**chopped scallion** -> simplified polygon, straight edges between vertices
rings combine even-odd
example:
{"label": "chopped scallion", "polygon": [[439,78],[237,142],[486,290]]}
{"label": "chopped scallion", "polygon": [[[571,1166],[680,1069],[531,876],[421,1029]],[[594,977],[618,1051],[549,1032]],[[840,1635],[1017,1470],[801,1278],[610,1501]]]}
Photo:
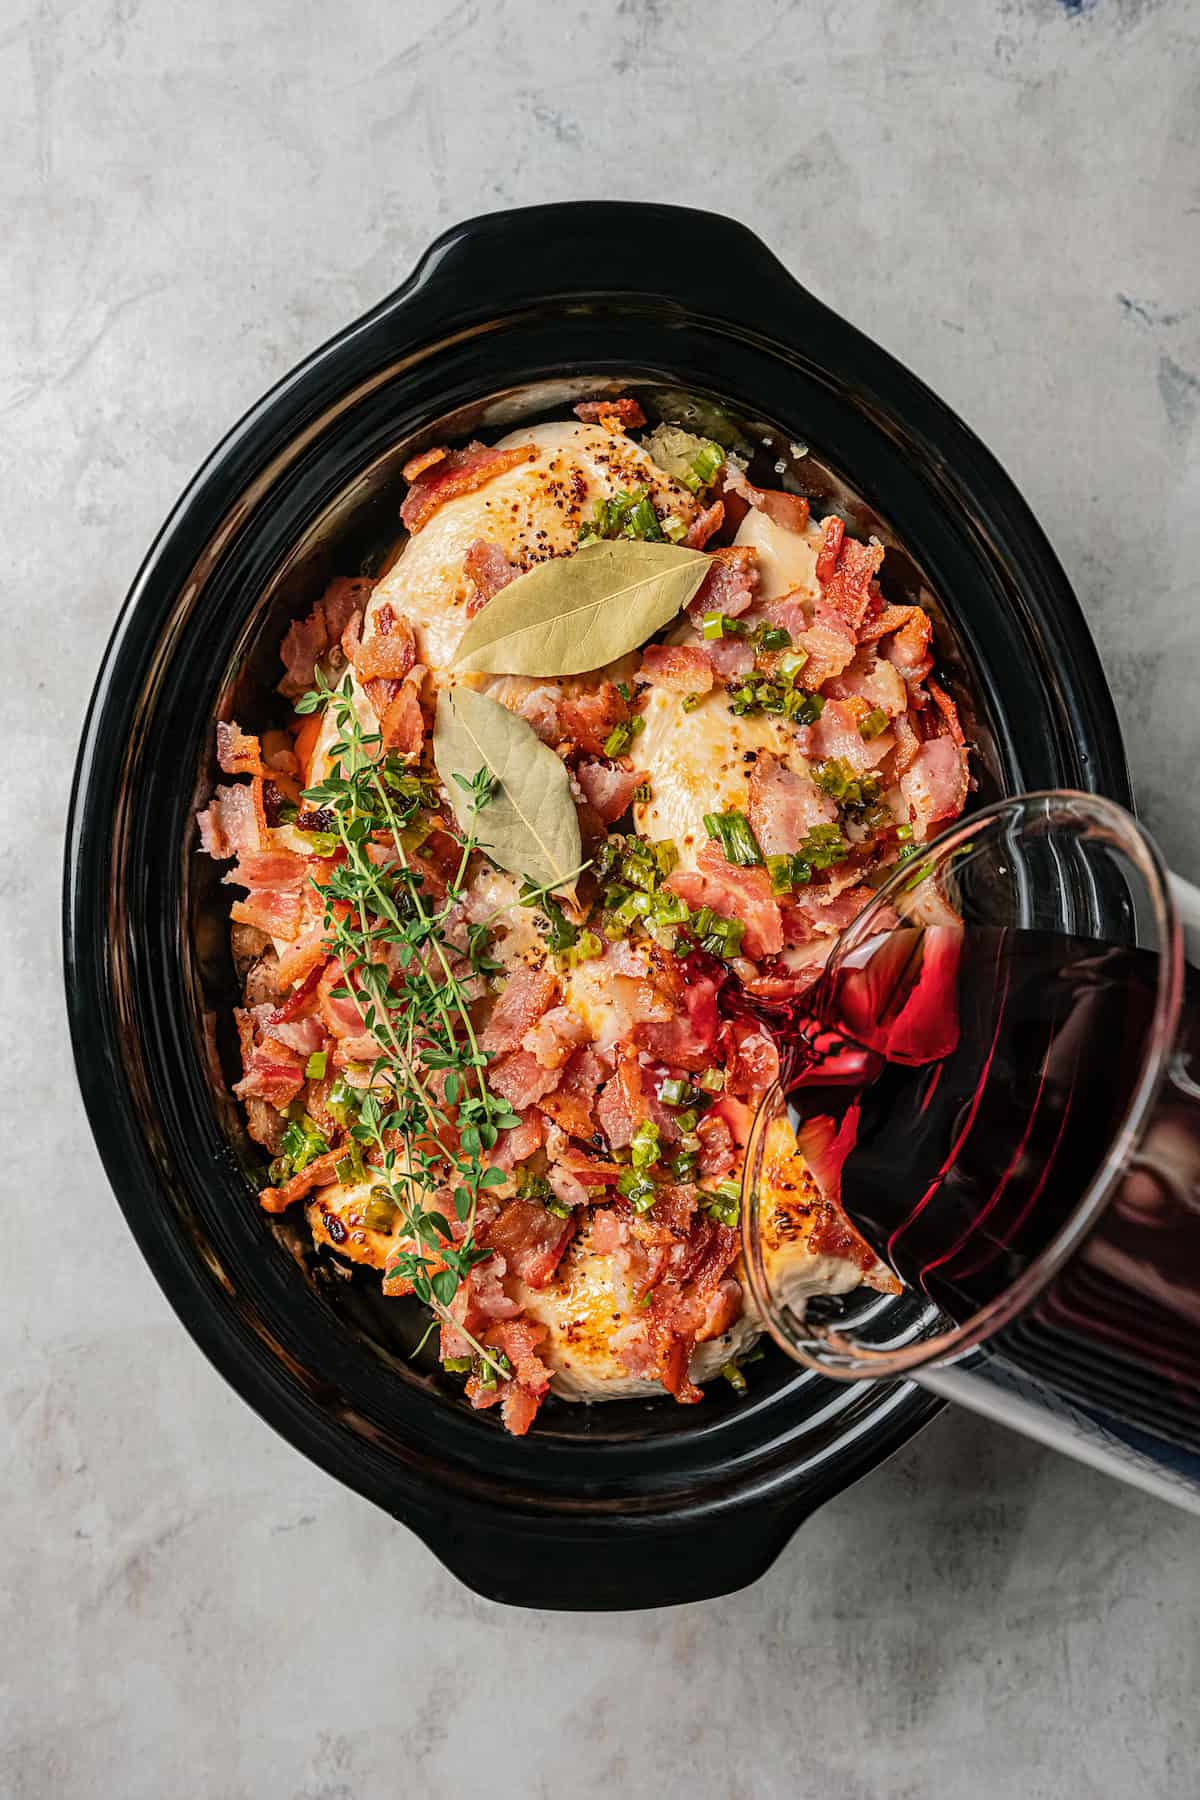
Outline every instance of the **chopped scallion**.
{"label": "chopped scallion", "polygon": [[731,809],[719,814],[704,814],[704,826],[710,838],[719,841],[727,861],[738,866],[755,866],[763,863],[762,852],[746,817],[741,811]]}

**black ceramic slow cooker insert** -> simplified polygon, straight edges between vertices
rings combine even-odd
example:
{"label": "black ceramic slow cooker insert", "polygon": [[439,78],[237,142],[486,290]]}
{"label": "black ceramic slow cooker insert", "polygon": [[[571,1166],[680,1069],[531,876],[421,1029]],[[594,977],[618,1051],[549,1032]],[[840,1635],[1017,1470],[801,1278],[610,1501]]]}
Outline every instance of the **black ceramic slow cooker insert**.
{"label": "black ceramic slow cooker insert", "polygon": [[1062,570],[1024,502],[985,448],[925,386],[802,289],[752,233],[728,219],[673,207],[599,203],[535,208],[481,217],[440,237],[396,293],[309,358],[256,406],[209,458],[162,529],[124,606],[98,678],[79,753],[66,859],[64,959],[79,1080],[108,1175],[137,1240],[183,1323],[240,1394],[300,1450],[412,1528],[469,1585],[491,1598],[535,1607],[622,1608],[700,1599],[737,1588],[762,1573],[807,1514],[909,1438],[937,1407],[911,1384],[839,1387],[766,1356],[744,1401],[718,1382],[696,1408],[656,1399],[583,1407],[548,1401],[528,1438],[508,1438],[491,1414],[474,1414],[432,1360],[409,1356],[420,1329],[411,1308],[332,1272],[285,1222],[268,1219],[254,1203],[254,1153],[228,1093],[228,1012],[237,995],[227,945],[228,893],[196,850],[193,816],[213,786],[214,719],[265,722],[286,617],[308,606],[332,573],[353,573],[396,524],[402,462],[422,447],[568,413],[575,398],[620,388],[671,419],[721,418],[747,442],[777,449],[801,488],[889,546],[882,576],[891,598],[922,590],[938,621],[939,654],[975,742],[980,795],[1068,785],[1131,801],[1117,721],[1096,656]]}

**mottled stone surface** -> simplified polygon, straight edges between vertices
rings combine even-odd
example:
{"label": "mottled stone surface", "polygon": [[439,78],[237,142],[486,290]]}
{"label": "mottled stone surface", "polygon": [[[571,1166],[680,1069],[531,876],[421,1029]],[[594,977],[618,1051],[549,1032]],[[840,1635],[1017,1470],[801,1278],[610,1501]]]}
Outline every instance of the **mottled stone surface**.
{"label": "mottled stone surface", "polygon": [[361,1800],[381,1794],[820,1796],[822,1800],[1135,1800],[1196,1794],[1200,1731],[1200,1538],[1196,1522],[959,1415],[813,1519],[764,1584],[731,1600],[667,1614],[590,1618],[507,1614],[466,1594],[411,1537],[319,1474],[263,1427],[202,1362],[149,1277],[106,1189],[75,1098],[58,997],[58,855],[73,747],[96,663],[142,549],[200,458],[247,405],[303,353],[398,282],[431,236],[467,214],[548,197],[663,197],[741,213],[812,288],[930,381],[994,447],[1040,515],[1079,591],[1117,692],[1143,811],[1181,871],[1200,874],[1196,794],[1200,469],[1200,12],[1186,0],[883,0],[731,7],[666,0],[385,4],[150,0],[0,3],[0,471],[5,617],[14,645],[0,694],[7,757],[0,785],[4,1240],[0,1342],[6,1472],[0,1498],[0,1793],[24,1800],[211,1795],[236,1800]]}

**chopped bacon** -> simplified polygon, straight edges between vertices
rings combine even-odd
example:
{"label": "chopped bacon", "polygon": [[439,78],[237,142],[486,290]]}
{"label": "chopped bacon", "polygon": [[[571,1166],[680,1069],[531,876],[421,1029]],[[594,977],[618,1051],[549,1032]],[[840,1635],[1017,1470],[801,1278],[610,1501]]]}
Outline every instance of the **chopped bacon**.
{"label": "chopped bacon", "polygon": [[605,681],[595,690],[581,692],[563,699],[560,710],[562,731],[576,742],[583,751],[596,755],[605,755],[605,745],[614,728],[630,719],[630,709],[613,683]]}
{"label": "chopped bacon", "polygon": [[275,938],[293,940],[297,937],[304,906],[304,896],[297,892],[287,892],[274,888],[264,888],[250,891],[244,900],[235,901],[230,910],[231,919],[242,924],[254,926]]}
{"label": "chopped bacon", "polygon": [[815,571],[818,581],[825,584],[831,580],[835,572],[845,533],[844,521],[835,514],[822,519],[823,541],[817,557]]}
{"label": "chopped bacon", "polygon": [[249,851],[242,854],[232,870],[228,871],[222,879],[225,884],[239,885],[251,889],[273,888],[283,892],[298,893],[307,883],[309,871],[308,859],[289,851]]}
{"label": "chopped bacon", "polygon": [[794,647],[804,652],[807,659],[800,678],[804,687],[811,691],[824,690],[826,684],[837,678],[853,659],[856,649],[855,636],[839,621],[826,620],[808,625],[793,634]]}
{"label": "chopped bacon", "polygon": [[673,1067],[695,1072],[701,1071],[709,1065],[715,1045],[718,1020],[716,1006],[717,982],[702,975],[683,989],[684,1010],[675,1012],[666,1022],[641,1020],[634,1028],[634,1042],[659,1060]]}
{"label": "chopped bacon", "polygon": [[736,1167],[737,1157],[729,1125],[722,1117],[709,1114],[700,1120],[697,1127],[697,1133],[701,1141],[699,1156],[699,1169],[701,1174],[709,1178],[719,1178],[727,1175]]}
{"label": "chopped bacon", "polygon": [[525,1318],[494,1325],[485,1333],[484,1342],[487,1347],[501,1351],[507,1356],[514,1372],[513,1378],[499,1382],[493,1387],[485,1386],[473,1374],[466,1384],[466,1392],[474,1408],[486,1408],[499,1399],[504,1426],[511,1435],[522,1436],[528,1431],[549,1387],[550,1371],[535,1351],[547,1335],[547,1328]]}
{"label": "chopped bacon", "polygon": [[583,760],[576,768],[576,777],[589,804],[594,807],[604,824],[611,824],[625,812],[642,777],[637,771],[629,771],[611,763]]}
{"label": "chopped bacon", "polygon": [[755,658],[753,647],[747,642],[734,638],[724,638],[707,642],[704,653],[715,675],[725,682],[746,674],[754,666]]}
{"label": "chopped bacon", "polygon": [[799,775],[768,753],[762,751],[755,762],[748,786],[748,818],[759,845],[765,854],[784,854],[796,851],[811,830],[818,825],[837,821],[837,804],[819,791],[812,781]]}
{"label": "chopped bacon", "polygon": [[579,1048],[574,1051],[563,1068],[556,1087],[537,1102],[541,1110],[554,1120],[559,1127],[570,1135],[583,1139],[590,1139],[594,1131],[593,1111],[602,1076],[601,1066],[594,1052],[587,1048]]}
{"label": "chopped bacon", "polygon": [[825,705],[821,716],[815,723],[802,729],[800,736],[804,754],[813,759],[835,759],[845,762],[852,771],[861,774],[879,764],[893,747],[895,739],[889,730],[868,741],[863,738],[859,729],[859,721],[867,711],[861,702],[830,700]]}
{"label": "chopped bacon", "polygon": [[446,446],[431,448],[413,457],[406,462],[402,470],[403,479],[410,484],[416,481],[420,475],[443,460],[449,454]]}
{"label": "chopped bacon", "polygon": [[328,955],[323,924],[318,924],[313,931],[291,944],[280,955],[276,973],[280,989],[287,989],[297,982],[304,982],[315,969],[320,970]]}
{"label": "chopped bacon", "polygon": [[844,623],[852,632],[859,632],[879,591],[874,579],[884,559],[884,547],[874,540],[865,544],[856,539],[845,537],[842,542],[835,569],[826,581],[814,615],[818,623]]}
{"label": "chopped bacon", "polygon": [[267,1186],[259,1193],[259,1206],[269,1213],[280,1213],[297,1200],[305,1197],[316,1188],[332,1184],[337,1180],[336,1165],[344,1153],[341,1149],[333,1149],[315,1158],[279,1188]]}
{"label": "chopped bacon", "polygon": [[486,1245],[504,1258],[508,1270],[531,1288],[543,1288],[550,1280],[574,1234],[574,1220],[559,1218],[536,1201],[511,1200],[487,1228]]}
{"label": "chopped bacon", "polygon": [[530,1052],[517,1048],[490,1065],[487,1078],[489,1087],[512,1105],[515,1110],[520,1111],[539,1103],[559,1079],[559,1071],[545,1069]]}
{"label": "chopped bacon", "polygon": [[501,1414],[504,1425],[509,1434],[520,1437],[527,1434],[539,1410],[540,1402],[536,1395],[519,1383],[511,1380],[502,1384],[500,1396]]}
{"label": "chopped bacon", "polygon": [[415,673],[404,681],[398,694],[391,700],[381,721],[381,730],[385,749],[395,750],[405,755],[415,755],[421,750],[425,731],[425,723],[419,700],[419,680]]}
{"label": "chopped bacon", "polygon": [[236,775],[246,774],[263,775],[267,772],[264,766],[259,738],[242,732],[235,722],[218,721],[216,729],[217,755],[220,766],[225,774]]}
{"label": "chopped bacon", "polygon": [[322,970],[322,963],[316,963],[304,976],[297,987],[286,997],[272,1013],[267,1023],[269,1027],[304,1016],[310,1015],[316,1007],[319,983]]}
{"label": "chopped bacon", "polygon": [[526,678],[511,678],[505,704],[528,723],[542,742],[553,748],[557,746],[564,734],[560,719],[561,685],[552,681],[543,682],[531,681],[518,690],[516,684],[525,682]]}
{"label": "chopped bacon", "polygon": [[589,1039],[591,1034],[582,1019],[568,1007],[553,1007],[526,1031],[521,1041],[521,1047],[531,1052],[543,1067],[556,1069],[562,1067],[574,1050]]}
{"label": "chopped bacon", "polygon": [[[274,1038],[266,1038],[262,1044],[249,1050],[243,1043],[243,1078],[232,1089],[239,1098],[257,1097],[282,1110],[294,1099],[304,1084],[304,1065],[294,1052]],[[239,1032],[243,1022],[239,1017]]]}
{"label": "chopped bacon", "polygon": [[761,1029],[738,1029],[735,1056],[727,1071],[727,1086],[730,1093],[757,1105],[768,1088],[779,1079],[780,1057],[774,1042]]}
{"label": "chopped bacon", "polygon": [[961,748],[965,747],[965,737],[959,718],[957,706],[938,682],[931,679],[927,683],[929,693],[944,721],[949,735],[955,744]]}
{"label": "chopped bacon", "polygon": [[753,546],[731,546],[710,552],[710,566],[698,591],[689,604],[688,611],[694,620],[700,620],[705,613],[716,611],[730,617],[737,617],[751,606],[758,580],[757,555]]}
{"label": "chopped bacon", "polygon": [[613,420],[624,429],[636,429],[646,425],[646,417],[638,401],[630,396],[579,402],[572,409],[579,420],[586,423],[604,423]]}
{"label": "chopped bacon", "polygon": [[596,1119],[610,1147],[615,1150],[627,1147],[639,1122],[643,1118],[640,1073],[636,1057],[622,1056],[615,1072],[602,1088],[596,1104]]}
{"label": "chopped bacon", "polygon": [[535,1109],[529,1108],[521,1114],[521,1124],[500,1132],[490,1156],[491,1163],[507,1173],[532,1156],[544,1143],[546,1134],[544,1117]]}
{"label": "chopped bacon", "polygon": [[468,617],[474,615],[522,571],[511,564],[499,545],[486,539],[477,539],[468,547],[463,562],[464,571],[472,583],[474,591],[467,604]]}
{"label": "chopped bacon", "polygon": [[809,523],[810,507],[807,499],[786,491],[761,488],[750,482],[744,471],[735,463],[727,462],[724,471],[723,487],[726,492],[736,494],[750,507],[761,512],[774,523],[785,529],[800,533],[806,532]]}
{"label": "chopped bacon", "polygon": [[526,1033],[550,1008],[558,990],[558,979],[550,968],[532,968],[521,966],[512,971],[496,1003],[480,1040],[480,1047],[487,1056],[498,1056],[516,1049]]}
{"label": "chopped bacon", "polygon": [[[379,608],[376,615],[377,631],[361,641],[354,660],[355,672],[361,682],[381,678],[402,681],[414,667],[417,651],[415,633],[407,618],[395,616],[386,605]],[[381,625],[384,613],[391,614],[390,628],[385,631]]]}
{"label": "chopped bacon", "polygon": [[208,808],[196,815],[203,850],[216,860],[223,860],[262,848],[265,840],[262,823],[251,786],[242,783],[228,787],[218,787]]}
{"label": "chopped bacon", "polygon": [[651,645],[644,651],[639,676],[650,684],[685,693],[704,693],[712,687],[714,676],[713,665],[705,651],[696,645]]}
{"label": "chopped bacon", "polygon": [[878,708],[894,718],[905,712],[909,703],[908,691],[899,669],[891,662],[875,655],[869,646],[858,651],[848,666],[833,679],[822,685],[826,698],[846,699],[859,696],[872,709]]}
{"label": "chopped bacon", "polygon": [[276,1039],[306,1058],[321,1049],[327,1040],[322,1020],[312,1016],[302,1018],[277,1023],[270,1027],[271,1035]]}
{"label": "chopped bacon", "polygon": [[654,1288],[645,1325],[619,1345],[619,1354],[631,1371],[656,1379],[681,1403],[692,1404],[702,1398],[700,1389],[688,1379],[688,1364],[696,1342],[721,1334],[735,1316],[741,1290],[725,1274],[739,1252],[739,1233],[703,1218],[694,1226],[682,1272],[674,1274]]}
{"label": "chopped bacon", "polygon": [[286,672],[278,690],[289,698],[297,698],[313,685],[316,662],[334,645],[338,644],[354,612],[365,606],[373,585],[369,579],[340,577],[333,581],[305,619],[294,621],[283,641],[280,653]]}
{"label": "chopped bacon", "polygon": [[477,490],[498,476],[533,459],[537,448],[531,444],[501,450],[473,443],[463,449],[451,450],[420,472],[413,481],[401,507],[401,520],[407,530],[414,535],[420,531],[440,505],[449,500]]}
{"label": "chopped bacon", "polygon": [[740,919],[745,927],[743,946],[746,955],[754,959],[778,953],[784,944],[779,906],[771,891],[770,878],[762,867],[747,868],[727,863],[718,845],[709,841],[699,852],[695,873],[678,869],[669,876],[665,885],[678,894],[692,907],[709,906],[719,914]]}
{"label": "chopped bacon", "polygon": [[804,943],[815,934],[826,935],[838,933],[853,921],[874,896],[872,889],[862,884],[856,884],[827,899],[820,887],[797,891],[791,898],[785,910],[785,926],[789,943]]}
{"label": "chopped bacon", "polygon": [[251,1096],[244,1101],[248,1132],[251,1138],[268,1150],[272,1157],[279,1154],[287,1122],[283,1114],[273,1106],[257,1097]]}
{"label": "chopped bacon", "polygon": [[723,524],[725,515],[725,503],[719,499],[700,512],[692,522],[683,540],[685,547],[693,549],[702,549]]}
{"label": "chopped bacon", "polygon": [[920,606],[887,606],[874,618],[867,621],[860,630],[860,641],[865,644],[879,643],[883,654],[907,684],[916,684],[924,679],[932,665],[931,641],[932,622],[928,614]]}
{"label": "chopped bacon", "polygon": [[330,1034],[337,1039],[355,1039],[364,1032],[363,1018],[357,1002],[351,994],[334,994],[333,989],[350,987],[349,980],[340,962],[331,957],[317,984],[317,1005],[319,1013]]}
{"label": "chopped bacon", "polygon": [[892,766],[896,776],[900,777],[911,765],[921,746],[922,740],[913,723],[910,715],[906,712],[895,719],[892,728],[895,736],[896,748]]}
{"label": "chopped bacon", "polygon": [[968,775],[965,751],[948,735],[929,740],[922,744],[911,764],[900,777],[900,786],[916,838],[924,841],[932,824],[958,816],[966,801],[968,790]]}
{"label": "chopped bacon", "polygon": [[548,1178],[556,1199],[563,1205],[572,1209],[588,1204],[590,1198],[586,1187],[578,1175],[561,1163],[551,1163],[548,1168]]}

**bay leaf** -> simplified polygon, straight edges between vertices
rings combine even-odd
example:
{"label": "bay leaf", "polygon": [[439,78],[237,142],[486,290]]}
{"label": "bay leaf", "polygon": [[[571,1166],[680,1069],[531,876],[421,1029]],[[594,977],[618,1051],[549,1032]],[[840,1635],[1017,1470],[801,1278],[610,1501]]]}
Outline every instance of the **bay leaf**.
{"label": "bay leaf", "polygon": [[[579,825],[566,768],[558,756],[538,739],[528,723],[495,701],[462,685],[442,690],[438,700],[433,743],[435,763],[462,832],[473,833],[492,860],[512,874],[528,878],[537,886],[567,886],[577,873],[582,860]],[[455,779],[456,774],[470,781],[485,767],[499,784],[490,800],[476,813],[472,813],[472,798]]]}
{"label": "bay leaf", "polygon": [[674,545],[620,539],[593,544],[569,557],[541,563],[505,586],[469,624],[459,644],[453,667],[465,671],[541,677],[574,675],[598,669],[637,648],[666,624],[693,598],[712,562],[706,554]]}

